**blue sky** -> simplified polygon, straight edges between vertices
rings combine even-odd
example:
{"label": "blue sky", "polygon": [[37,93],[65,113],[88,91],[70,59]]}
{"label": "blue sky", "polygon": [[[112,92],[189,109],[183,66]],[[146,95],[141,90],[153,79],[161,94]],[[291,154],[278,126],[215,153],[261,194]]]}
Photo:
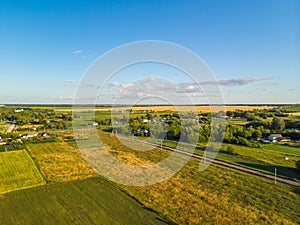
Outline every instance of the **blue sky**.
{"label": "blue sky", "polygon": [[[8,1],[0,0],[0,60],[1,64],[0,69],[1,84],[0,95],[0,103],[70,103],[76,91],[76,87],[87,68],[100,56],[111,49],[126,43],[143,40],[162,40],[176,43],[190,49],[202,58],[213,72],[221,87],[226,103],[300,103],[299,93],[300,69],[300,2],[296,0],[276,1],[265,0],[193,1],[95,1],[42,0],[38,1]],[[123,78],[115,82],[127,84],[135,79],[128,74]],[[157,67],[153,71],[148,67],[148,71],[141,71],[141,74],[147,74],[159,73]],[[172,74],[167,74],[168,70],[161,68],[166,78],[172,79]]]}

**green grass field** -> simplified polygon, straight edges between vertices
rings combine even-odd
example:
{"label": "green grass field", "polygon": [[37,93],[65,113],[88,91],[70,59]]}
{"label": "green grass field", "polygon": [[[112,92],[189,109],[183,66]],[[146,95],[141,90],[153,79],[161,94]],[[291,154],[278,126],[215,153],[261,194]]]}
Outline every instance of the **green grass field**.
{"label": "green grass field", "polygon": [[289,105],[280,107],[280,109],[281,109],[287,112],[300,112],[300,105],[298,104],[292,104],[294,105]]}
{"label": "green grass field", "polygon": [[294,155],[289,155],[289,160],[284,160],[284,156],[288,155],[287,154],[282,152],[277,151],[273,151],[262,148],[254,148],[229,144],[222,144],[222,149],[226,150],[228,146],[232,146],[233,147],[235,152],[241,156],[254,159],[260,161],[274,165],[283,166],[294,168],[296,167],[294,163],[298,160],[300,160],[300,156]]}
{"label": "green grass field", "polygon": [[231,125],[245,125],[248,121],[246,119],[240,118],[231,118],[227,120],[227,123]]}
{"label": "green grass field", "polygon": [[0,153],[0,193],[3,193],[15,190],[36,186],[45,184],[44,180],[33,161],[29,155],[25,150],[21,150],[17,151],[5,152]]}
{"label": "green grass field", "polygon": [[[299,224],[300,218],[297,209],[300,209],[300,196],[294,190],[281,185],[274,185],[274,183],[262,179],[231,171],[227,169],[213,166],[202,172],[198,171],[199,161],[192,159],[179,173],[168,180],[162,182],[154,185],[141,187],[133,187],[123,186],[127,191],[145,205],[162,213],[168,218],[181,224],[288,224]],[[144,152],[138,151],[133,151],[122,145],[116,138],[111,135],[100,134],[101,140],[109,146],[108,149],[115,157],[120,158],[133,165],[135,160],[139,164],[159,161],[161,159],[165,158],[168,153],[160,150]]]}
{"label": "green grass field", "polygon": [[300,148],[298,147],[294,147],[278,144],[266,144],[262,146],[264,150],[265,149],[271,150],[283,153],[287,155],[291,155],[289,154],[300,156]]}
{"label": "green grass field", "polygon": [[[284,163],[276,164],[273,163],[268,160],[262,159],[258,159],[260,155],[260,153],[258,157],[255,153],[253,154],[248,154],[244,152],[240,155],[232,155],[225,153],[223,151],[219,152],[217,158],[221,160],[237,164],[242,166],[261,171],[266,172],[273,175],[276,167],[277,175],[285,178],[289,178],[298,181],[300,181],[300,174],[296,171],[295,166],[294,160],[290,161],[289,165],[281,165]],[[283,159],[283,155],[282,157],[275,155],[275,157],[279,160],[280,160],[287,162]],[[203,151],[199,152],[202,156],[203,152]],[[264,149],[263,149],[263,151],[268,151]],[[196,149],[196,153],[198,152]],[[267,152],[266,155],[268,154]]]}
{"label": "green grass field", "polygon": [[[229,144],[223,144],[216,158],[228,162],[238,164],[242,166],[272,174],[274,174],[275,167],[277,170],[277,174],[282,177],[289,178],[295,180],[300,181],[300,175],[298,171],[297,173],[295,162],[300,159],[300,155],[292,154],[290,153],[295,153],[299,148],[280,145],[265,145],[261,148],[252,148],[244,146],[235,145]],[[202,143],[204,144],[199,144],[195,151],[195,154],[203,155],[205,148],[206,144]],[[172,141],[164,141],[164,145],[172,147],[176,147],[176,142]],[[228,146],[232,146],[236,154],[234,155],[228,154],[226,150]],[[289,160],[284,160],[284,156],[288,156]],[[270,147],[270,149],[266,148]]]}
{"label": "green grass field", "polygon": [[137,225],[166,224],[157,214],[146,209],[139,203],[122,191],[118,187],[103,179],[99,178],[90,178],[83,180],[53,184],[20,191],[12,192],[4,195],[0,195],[0,209],[1,213],[0,220],[0,224],[83,224],[99,224],[103,225],[120,224]]}

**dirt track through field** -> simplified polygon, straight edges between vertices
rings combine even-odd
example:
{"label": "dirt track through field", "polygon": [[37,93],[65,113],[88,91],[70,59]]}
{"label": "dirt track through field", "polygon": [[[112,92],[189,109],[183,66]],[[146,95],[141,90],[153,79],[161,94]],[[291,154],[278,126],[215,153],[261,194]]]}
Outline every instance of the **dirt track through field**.
{"label": "dirt track through field", "polygon": [[7,133],[11,133],[14,129],[15,128],[15,124],[10,125],[7,129]]}

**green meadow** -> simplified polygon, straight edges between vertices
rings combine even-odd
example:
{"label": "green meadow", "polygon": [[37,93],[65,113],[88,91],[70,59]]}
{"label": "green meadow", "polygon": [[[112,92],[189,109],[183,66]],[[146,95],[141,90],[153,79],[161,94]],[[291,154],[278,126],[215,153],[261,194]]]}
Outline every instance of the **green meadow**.
{"label": "green meadow", "polygon": [[120,188],[99,177],[97,178],[90,178],[83,180],[51,184],[26,190],[12,192],[4,195],[0,195],[0,209],[1,213],[0,220],[0,224],[67,224],[105,224],[109,225],[114,224],[142,225],[161,224],[166,224],[163,218],[152,211],[148,210],[142,205],[122,191]]}
{"label": "green meadow", "polygon": [[45,182],[34,162],[26,151],[27,150],[21,150],[17,151],[5,152],[0,153],[0,193],[3,193],[15,190],[22,189],[45,184]]}

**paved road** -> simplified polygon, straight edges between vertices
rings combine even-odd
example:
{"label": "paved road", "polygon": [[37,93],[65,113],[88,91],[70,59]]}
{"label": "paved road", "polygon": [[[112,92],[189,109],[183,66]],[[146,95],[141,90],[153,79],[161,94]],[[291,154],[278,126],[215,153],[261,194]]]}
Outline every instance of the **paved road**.
{"label": "paved road", "polygon": [[[222,160],[207,158],[206,156],[206,161],[210,161],[213,164],[233,170],[249,174],[253,176],[260,177],[269,180],[273,180],[274,182],[274,175],[271,175],[267,173],[251,169],[241,166],[223,161]],[[291,180],[279,177],[276,177],[276,182],[295,188],[300,189],[300,182],[298,182]],[[164,146],[162,146],[163,149],[170,151],[172,151],[185,155],[198,159],[204,159],[204,157],[202,156],[197,155],[185,151],[172,148]],[[160,148],[161,146],[161,145],[141,140],[135,139],[134,140],[138,142],[139,142],[153,146]]]}

